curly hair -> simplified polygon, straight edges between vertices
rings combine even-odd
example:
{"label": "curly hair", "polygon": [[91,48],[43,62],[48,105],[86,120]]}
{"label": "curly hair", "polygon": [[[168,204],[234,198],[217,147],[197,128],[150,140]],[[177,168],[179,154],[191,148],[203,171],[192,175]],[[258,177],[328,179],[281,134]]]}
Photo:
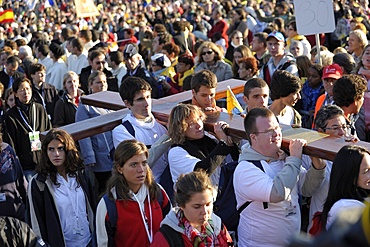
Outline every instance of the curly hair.
{"label": "curly hair", "polygon": [[281,99],[279,98],[286,97],[292,93],[299,92],[301,88],[301,82],[300,78],[284,70],[276,70],[272,76],[271,81],[270,88],[271,92],[270,95],[272,100]]}
{"label": "curly hair", "polygon": [[[134,140],[126,140],[120,143],[117,147],[114,154],[114,158],[111,178],[107,182],[107,194],[110,199],[114,200],[113,194],[111,192],[112,188],[115,187],[117,195],[120,199],[126,200],[130,199],[130,188],[124,175],[120,174],[118,170],[121,167],[125,166],[126,162],[134,156],[137,155],[145,154],[147,159],[149,154],[147,147],[142,143],[138,141],[133,139]],[[145,180],[145,185],[148,186],[150,198],[155,201],[158,197],[160,192],[160,188],[156,183],[153,174],[148,164],[146,167],[147,168]]]}
{"label": "curly hair", "polygon": [[221,50],[219,49],[217,45],[212,42],[208,41],[204,41],[198,49],[197,51],[197,55],[199,59],[198,62],[198,64],[202,64],[200,63],[204,62],[202,54],[204,48],[208,48],[212,50],[215,54],[214,59],[214,61],[219,61],[223,58],[223,54]]}
{"label": "curly hair", "polygon": [[57,182],[57,169],[50,160],[48,154],[48,147],[51,141],[55,140],[59,141],[64,145],[65,159],[63,166],[65,167],[65,173],[72,177],[77,177],[77,172],[84,169],[84,165],[80,157],[74,141],[72,138],[65,130],[54,128],[49,131],[45,137],[42,143],[41,154],[41,159],[40,163],[36,167],[36,172],[44,176],[45,177],[50,176],[50,178],[55,185],[60,186],[60,183]]}
{"label": "curly hair", "polygon": [[361,99],[363,97],[363,93],[367,90],[367,81],[362,77],[358,75],[350,74],[349,75],[345,75],[338,79],[334,85],[333,88],[333,99],[336,105],[340,106],[338,107],[343,107],[343,106],[347,107],[353,103],[354,102]]}
{"label": "curly hair", "polygon": [[175,144],[183,144],[186,140],[186,138],[185,133],[188,127],[186,120],[190,118],[194,118],[196,119],[199,117],[203,119],[207,118],[206,117],[202,110],[200,108],[194,105],[186,104],[180,104],[176,106],[172,109],[172,110],[169,117],[169,124],[168,133],[171,138],[172,138],[172,142]]}

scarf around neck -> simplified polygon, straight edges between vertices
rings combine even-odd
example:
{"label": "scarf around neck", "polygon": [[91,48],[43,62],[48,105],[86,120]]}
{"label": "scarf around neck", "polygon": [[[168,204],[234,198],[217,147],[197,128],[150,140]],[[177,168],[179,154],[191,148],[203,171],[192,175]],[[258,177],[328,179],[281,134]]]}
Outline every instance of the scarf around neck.
{"label": "scarf around neck", "polygon": [[214,232],[215,229],[213,223],[212,219],[210,217],[208,220],[205,224],[201,226],[201,231],[199,231],[191,225],[189,221],[186,218],[182,209],[180,209],[177,213],[176,215],[178,219],[178,226],[184,229],[184,235],[186,235],[189,240],[193,245],[193,247],[204,247],[219,246],[219,241],[217,237]]}

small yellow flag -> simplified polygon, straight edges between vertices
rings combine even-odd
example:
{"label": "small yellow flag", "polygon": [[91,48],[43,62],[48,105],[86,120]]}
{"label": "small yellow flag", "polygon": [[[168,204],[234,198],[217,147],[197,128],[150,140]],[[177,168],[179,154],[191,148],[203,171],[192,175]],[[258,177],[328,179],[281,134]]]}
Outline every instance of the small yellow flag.
{"label": "small yellow flag", "polygon": [[232,114],[232,110],[235,108],[237,108],[242,114],[243,110],[241,106],[235,96],[230,87],[228,85],[227,96],[227,112],[230,114]]}

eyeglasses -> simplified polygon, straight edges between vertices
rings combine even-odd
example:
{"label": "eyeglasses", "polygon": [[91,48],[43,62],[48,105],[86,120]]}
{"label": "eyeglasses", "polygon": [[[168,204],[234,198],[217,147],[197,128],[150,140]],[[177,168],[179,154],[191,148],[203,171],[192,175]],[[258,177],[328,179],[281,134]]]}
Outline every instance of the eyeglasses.
{"label": "eyeglasses", "polygon": [[206,52],[202,52],[201,55],[203,55],[203,56],[207,54],[209,55],[213,53],[213,51],[208,51]]}
{"label": "eyeglasses", "polygon": [[351,126],[349,125],[343,124],[342,126],[334,125],[331,127],[327,127],[323,129],[326,130],[331,130],[336,131],[340,129],[341,129],[345,131],[351,128]]}
{"label": "eyeglasses", "polygon": [[279,126],[277,126],[271,129],[265,130],[267,131],[258,132],[254,132],[251,134],[266,134],[270,136],[270,137],[274,135],[276,133],[282,132],[281,131],[281,127]]}

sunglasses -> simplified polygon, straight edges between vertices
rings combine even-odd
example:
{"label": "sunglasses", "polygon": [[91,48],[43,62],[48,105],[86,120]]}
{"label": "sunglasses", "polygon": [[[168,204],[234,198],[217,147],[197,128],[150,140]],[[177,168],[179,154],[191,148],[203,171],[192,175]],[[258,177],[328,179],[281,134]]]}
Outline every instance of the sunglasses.
{"label": "sunglasses", "polygon": [[213,53],[213,51],[208,51],[206,52],[202,52],[201,55],[205,55],[208,54],[209,55]]}

